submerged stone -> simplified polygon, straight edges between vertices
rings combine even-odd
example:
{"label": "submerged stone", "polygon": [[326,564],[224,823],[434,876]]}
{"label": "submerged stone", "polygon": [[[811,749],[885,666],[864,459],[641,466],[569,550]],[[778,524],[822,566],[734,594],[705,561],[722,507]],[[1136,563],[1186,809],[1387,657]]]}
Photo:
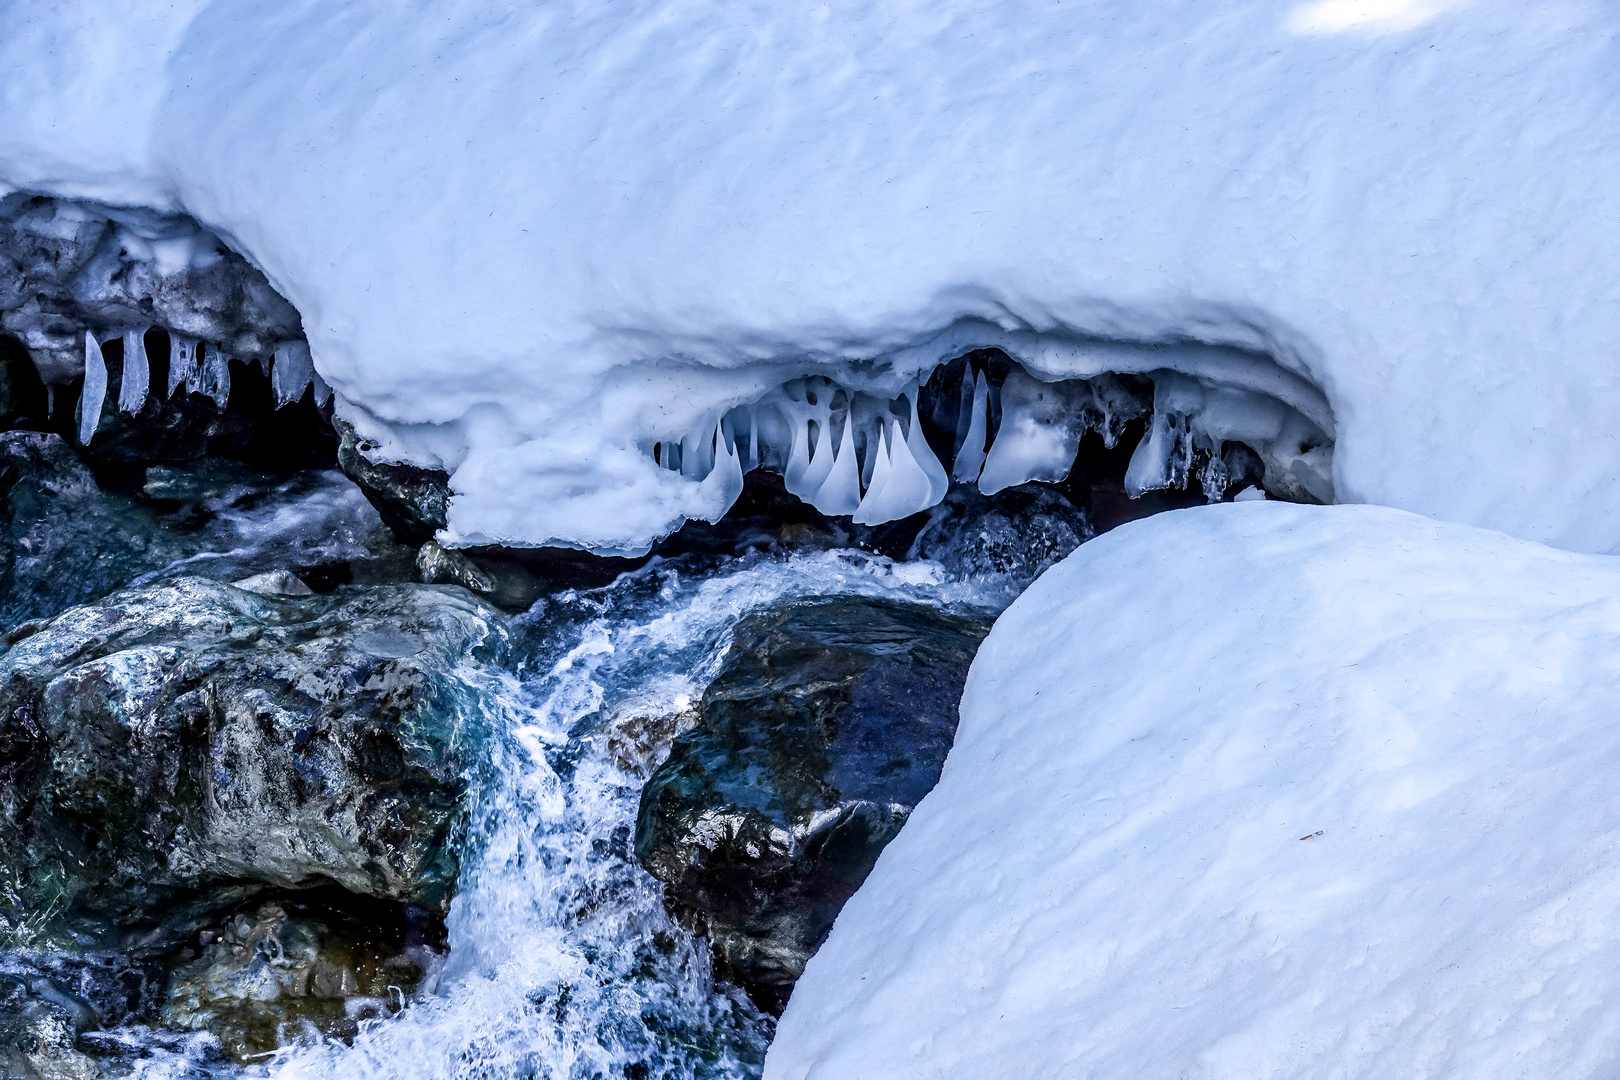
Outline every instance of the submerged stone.
{"label": "submerged stone", "polygon": [[779,1012],[803,966],[918,801],[935,785],[955,734],[958,701],[969,664],[989,623],[910,604],[854,596],[793,603],[742,619],[724,667],[703,697],[697,726],[676,738],[667,761],[653,773],[642,794],[636,833],[636,856],[662,882],[673,904],[707,931],[720,972],[740,981],[763,1006]]}
{"label": "submerged stone", "polygon": [[445,954],[413,930],[409,918],[379,921],[377,912],[364,916],[281,900],[236,913],[197,934],[196,957],[173,971],[160,1015],[163,1025],[184,1030],[211,1030],[228,1053],[246,1061],[309,1034],[351,1039],[365,1019],[393,1016],[412,996],[435,991]]}
{"label": "submerged stone", "polygon": [[101,1067],[78,1047],[79,1036],[99,1025],[91,1005],[52,979],[34,972],[20,973],[0,972],[0,1076],[10,1080],[92,1080],[102,1075]]}
{"label": "submerged stone", "polygon": [[440,909],[448,902],[457,870],[451,839],[462,812],[466,749],[481,705],[480,691],[457,673],[462,658],[504,649],[505,631],[499,614],[461,589],[412,585],[379,587],[348,595],[286,599],[267,597],[195,577],[123,591],[67,612],[20,638],[0,659],[0,914],[12,936],[163,949],[214,912],[267,886],[294,888],[330,881],[353,893]]}

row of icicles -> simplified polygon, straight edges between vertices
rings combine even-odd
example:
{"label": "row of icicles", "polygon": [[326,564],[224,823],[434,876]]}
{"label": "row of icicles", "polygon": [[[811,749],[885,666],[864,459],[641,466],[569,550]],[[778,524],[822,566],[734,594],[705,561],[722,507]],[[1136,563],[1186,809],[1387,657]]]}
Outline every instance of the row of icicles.
{"label": "row of icicles", "polygon": [[[169,332],[170,352],[165,397],[172,397],[179,389],[208,396],[223,410],[230,396],[229,357],[223,346]],[[325,405],[332,391],[314,369],[306,341],[290,341],[277,346],[272,357],[261,358],[259,362],[269,376],[277,408],[298,401],[313,385],[316,405]],[[78,433],[80,445],[87,445],[95,434],[104,405],[109,381],[105,359],[95,333],[86,330],[84,384],[79,404]],[[117,408],[128,415],[141,411],[152,390],[150,386],[151,367],[142,330],[126,330],[122,335],[124,359]]]}
{"label": "row of icicles", "polygon": [[[951,471],[949,475],[925,437],[919,417],[920,384],[915,380],[890,401],[847,390],[822,375],[791,380],[754,403],[729,410],[713,428],[654,446],[654,459],[663,467],[719,488],[727,506],[742,489],[742,474],[758,466],[779,472],[788,491],[828,516],[850,516],[856,524],[876,524],[901,518],[939,504],[953,479],[978,485],[986,494],[1033,479],[1060,480],[1068,473],[1085,421],[1079,414],[1062,417],[1067,423],[1034,427],[1034,447],[1003,417],[1002,437],[991,443],[991,399],[995,391],[983,371],[963,379]],[[1106,425],[1105,437],[1111,446],[1121,426],[1117,421]],[[1083,413],[1094,420],[1108,411],[1086,408]]]}
{"label": "row of icicles", "polygon": [[949,475],[925,437],[919,417],[921,386],[915,379],[891,402],[844,388],[822,375],[791,380],[752,403],[732,408],[717,422],[679,440],[654,444],[653,457],[660,466],[702,483],[728,508],[741,492],[743,473],[760,466],[781,474],[788,491],[823,513],[870,525],[906,517],[940,503],[953,480],[976,485],[985,496],[1029,481],[1061,482],[1070,474],[1083,435],[1090,429],[1112,450],[1130,420],[1143,420],[1146,431],[1132,454],[1124,479],[1125,493],[1134,499],[1151,490],[1186,487],[1195,477],[1195,461],[1206,461],[1203,479],[1209,501],[1223,499],[1229,478],[1222,448],[1236,442],[1254,452],[1263,468],[1267,486],[1299,500],[1332,502],[1332,437],[1293,407],[1264,392],[1210,383],[1168,370],[1155,370],[1145,378],[1152,391],[1130,386],[1112,374],[1046,383],[1015,367],[997,383],[971,365],[964,369],[952,407],[954,426]]}
{"label": "row of icicles", "polygon": [[847,391],[825,377],[813,376],[791,381],[755,403],[730,410],[711,430],[653,447],[658,463],[687,477],[718,484],[728,505],[741,490],[743,472],[762,466],[781,473],[787,490],[828,516],[851,516],[857,524],[875,524],[903,517],[939,503],[950,486],[945,470],[923,436],[917,413],[918,386],[915,382],[893,401],[903,404],[901,414],[871,396]]}

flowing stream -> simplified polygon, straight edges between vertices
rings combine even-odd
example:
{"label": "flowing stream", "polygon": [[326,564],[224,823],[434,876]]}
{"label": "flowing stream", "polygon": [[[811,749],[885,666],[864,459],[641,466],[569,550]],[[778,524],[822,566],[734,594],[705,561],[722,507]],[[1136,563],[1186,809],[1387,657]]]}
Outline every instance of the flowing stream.
{"label": "flowing stream", "polygon": [[[896,597],[979,615],[1001,609],[1028,582],[999,573],[952,572],[929,560],[902,562],[854,550],[820,550],[786,554],[656,560],[600,589],[554,593],[511,621],[513,656],[499,668],[468,659],[461,670],[468,689],[461,731],[478,748],[459,887],[447,920],[449,958],[434,993],[421,994],[392,1019],[366,1020],[351,1044],[313,1036],[246,1067],[227,1062],[209,1036],[128,1027],[96,1034],[109,1073],[151,1080],[250,1075],[302,1080],[497,1078],[687,1080],[758,1077],[774,1024],[737,989],[714,981],[705,944],[665,912],[659,883],[638,866],[631,848],[640,790],[720,667],[734,622],[749,609],[795,597],[839,594]],[[306,495],[310,519],[328,524],[354,509],[323,484]],[[299,520],[284,507],[260,510],[240,527]]]}

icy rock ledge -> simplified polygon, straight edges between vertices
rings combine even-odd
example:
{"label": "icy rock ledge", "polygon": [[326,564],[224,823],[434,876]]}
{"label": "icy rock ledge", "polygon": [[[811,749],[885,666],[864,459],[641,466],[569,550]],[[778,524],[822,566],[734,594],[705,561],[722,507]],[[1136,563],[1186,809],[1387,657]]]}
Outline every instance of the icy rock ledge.
{"label": "icy rock ledge", "polygon": [[788,491],[829,516],[850,516],[855,524],[876,525],[938,506],[955,479],[987,495],[1031,481],[1061,482],[1070,475],[1083,435],[1094,430],[1111,450],[1132,420],[1145,421],[1145,434],[1133,452],[1124,486],[1131,497],[1201,481],[1210,501],[1218,501],[1234,476],[1228,447],[1240,444],[1257,462],[1255,481],[1276,496],[1294,501],[1332,503],[1332,432],[1324,400],[1311,418],[1306,411],[1251,385],[1223,381],[1218,364],[1196,374],[1154,367],[1128,381],[1109,371],[1085,378],[1041,378],[995,350],[980,350],[935,368],[928,379],[914,378],[892,398],[849,388],[822,374],[796,378],[683,437],[653,442],[650,452],[657,464],[701,484],[709,498],[728,508],[742,490],[743,474],[756,467],[780,473]]}
{"label": "icy rock ledge", "polygon": [[[116,408],[126,414],[138,413],[152,396],[167,398],[183,391],[207,395],[223,410],[230,395],[230,360],[256,361],[269,378],[277,404],[296,402],[313,388],[316,404],[324,404],[332,393],[314,369],[298,313],[247,260],[188,216],[16,193],[0,198],[0,330],[22,341],[50,393],[82,376],[78,415],[79,443],[89,444],[103,411],[110,380],[101,345],[121,341],[123,366]],[[149,343],[164,338],[166,377],[155,386]]]}

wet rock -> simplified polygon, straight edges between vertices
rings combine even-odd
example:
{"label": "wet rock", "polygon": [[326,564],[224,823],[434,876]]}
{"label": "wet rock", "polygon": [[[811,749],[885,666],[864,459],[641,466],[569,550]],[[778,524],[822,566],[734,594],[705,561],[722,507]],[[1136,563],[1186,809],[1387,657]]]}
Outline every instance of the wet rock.
{"label": "wet rock", "polygon": [[355,487],[337,473],[266,474],[240,462],[220,459],[148,467],[131,476],[97,477],[59,435],[29,431],[0,432],[0,632],[94,599],[152,573],[181,571],[232,581],[280,570],[322,590],[346,583],[407,582],[415,577],[411,551],[399,546]]}
{"label": "wet rock", "polygon": [[280,901],[235,914],[197,934],[197,958],[174,970],[159,1017],[164,1026],[186,1030],[208,1030],[218,1037],[227,1053],[247,1061],[310,1034],[351,1039],[363,1019],[391,1016],[411,998],[436,990],[445,955],[439,948],[408,933],[404,919],[357,918],[352,913]]}
{"label": "wet rock", "polygon": [[183,538],[161,527],[151,512],[128,499],[106,494],[64,441],[54,434],[28,431],[0,432],[0,626],[8,628],[22,621],[49,615],[122,586],[142,573],[157,569],[195,551]]}
{"label": "wet rock", "polygon": [[499,614],[461,589],[413,585],[379,587],[348,595],[277,600],[195,577],[120,592],[30,628],[0,659],[0,915],[15,935],[165,948],[222,905],[238,903],[264,887],[333,882],[354,893],[442,909],[454,884],[456,865],[450,839],[462,810],[464,753],[482,704],[481,691],[456,674],[464,655],[490,656],[504,648],[505,632]]}
{"label": "wet rock", "polygon": [[313,590],[294,574],[285,570],[276,570],[248,576],[231,583],[237,588],[267,596],[299,597],[313,595]]}
{"label": "wet rock", "polygon": [[960,692],[970,661],[989,623],[886,600],[838,596],[755,613],[740,622],[724,668],[703,696],[698,725],[675,739],[668,760],[652,774],[642,793],[635,842],[637,857],[666,887],[673,906],[708,932],[720,972],[742,983],[762,1006],[778,1011],[806,962],[918,801],[935,785],[954,736]]}
{"label": "wet rock", "polygon": [[423,581],[432,584],[456,584],[475,592],[492,593],[496,587],[495,577],[461,552],[445,548],[433,540],[428,540],[417,550],[416,565]]}
{"label": "wet rock", "polygon": [[1029,484],[985,496],[961,485],[951,491],[941,503],[928,512],[928,520],[913,540],[907,558],[936,560],[960,577],[1001,577],[1020,589],[1094,535],[1088,514],[1055,489],[1037,484]]}
{"label": "wet rock", "polygon": [[0,972],[0,1076],[10,1080],[91,1080],[102,1075],[102,1069],[78,1047],[80,1035],[99,1026],[97,1015],[89,1003],[50,978],[34,973]]}
{"label": "wet rock", "polygon": [[446,514],[450,494],[448,472],[397,463],[374,462],[365,455],[373,449],[346,421],[334,418],[333,423],[338,435],[337,459],[341,468],[361,489],[376,508],[384,521],[402,541],[414,547],[425,543],[446,526]]}

